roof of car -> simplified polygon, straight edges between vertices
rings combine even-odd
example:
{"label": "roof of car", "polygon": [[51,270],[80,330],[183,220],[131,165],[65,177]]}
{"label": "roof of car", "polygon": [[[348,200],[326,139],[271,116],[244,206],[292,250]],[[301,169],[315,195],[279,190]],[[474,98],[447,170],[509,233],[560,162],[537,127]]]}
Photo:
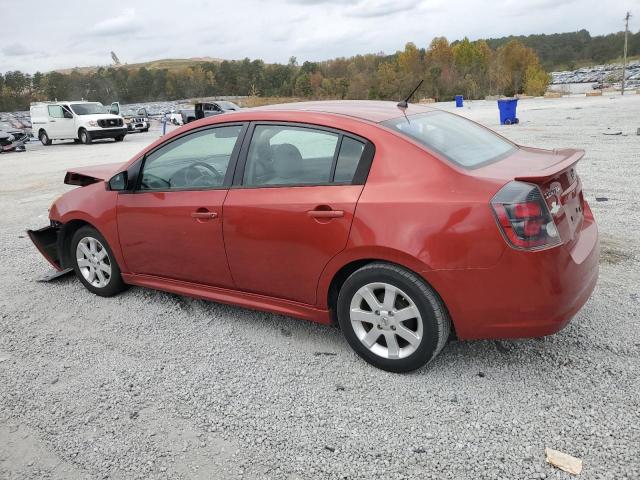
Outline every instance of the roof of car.
{"label": "roof of car", "polygon": [[[280,104],[264,106],[254,108],[258,110],[302,111],[328,113],[344,115],[379,123],[390,119],[399,117],[403,115],[402,110],[397,106],[397,102],[389,101],[345,100],[335,100],[333,101],[319,101],[301,102]],[[434,111],[434,108],[416,104],[409,104],[404,114],[409,115]]]}

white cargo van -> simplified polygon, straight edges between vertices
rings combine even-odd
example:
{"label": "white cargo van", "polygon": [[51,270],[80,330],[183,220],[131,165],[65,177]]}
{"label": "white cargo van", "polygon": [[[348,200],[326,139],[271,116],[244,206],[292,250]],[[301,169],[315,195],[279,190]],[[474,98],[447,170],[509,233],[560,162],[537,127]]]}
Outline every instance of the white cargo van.
{"label": "white cargo van", "polygon": [[90,144],[93,139],[112,138],[116,141],[122,141],[127,133],[127,129],[121,116],[112,114],[99,102],[69,101],[61,102],[46,102],[32,103],[30,109],[33,134],[39,138],[43,145],[51,145],[53,140],[67,140],[72,139],[78,143]]}

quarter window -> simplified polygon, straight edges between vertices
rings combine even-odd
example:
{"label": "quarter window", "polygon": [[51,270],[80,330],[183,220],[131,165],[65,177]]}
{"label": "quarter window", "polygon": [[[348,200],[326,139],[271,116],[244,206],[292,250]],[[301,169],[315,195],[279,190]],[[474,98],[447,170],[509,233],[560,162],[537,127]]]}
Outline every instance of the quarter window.
{"label": "quarter window", "polygon": [[248,154],[244,173],[243,184],[247,186],[280,185],[314,185],[330,183],[333,163],[340,136],[335,133],[301,127],[270,125],[257,125],[254,130]]}
{"label": "quarter window", "polygon": [[350,183],[353,179],[357,168],[359,164],[365,147],[364,143],[349,137],[343,137],[340,148],[335,171],[334,180],[337,183]]}
{"label": "quarter window", "polygon": [[184,190],[222,187],[232,154],[242,129],[241,125],[214,128],[186,135],[155,151],[146,158],[143,168],[140,190]]}

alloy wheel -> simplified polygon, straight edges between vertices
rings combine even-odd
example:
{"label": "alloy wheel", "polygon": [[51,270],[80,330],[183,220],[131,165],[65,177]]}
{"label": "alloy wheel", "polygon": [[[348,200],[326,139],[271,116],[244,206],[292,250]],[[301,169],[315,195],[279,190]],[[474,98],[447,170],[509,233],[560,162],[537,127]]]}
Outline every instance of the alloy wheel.
{"label": "alloy wheel", "polygon": [[86,281],[91,285],[97,288],[104,288],[109,284],[112,272],[111,263],[108,252],[102,243],[94,237],[83,237],[78,243],[76,249],[76,258],[79,270]]}
{"label": "alloy wheel", "polygon": [[386,283],[379,282],[366,284],[354,294],[350,304],[350,318],[353,329],[357,337],[367,349],[378,356],[388,359],[399,359],[407,357],[416,351],[422,341],[423,333],[423,321],[420,313],[415,303],[405,292],[393,285]]}

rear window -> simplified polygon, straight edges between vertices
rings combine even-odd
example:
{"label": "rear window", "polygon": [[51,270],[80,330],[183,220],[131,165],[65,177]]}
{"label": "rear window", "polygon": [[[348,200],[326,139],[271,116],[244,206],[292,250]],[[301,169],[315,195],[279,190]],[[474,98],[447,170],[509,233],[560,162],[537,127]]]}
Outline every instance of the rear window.
{"label": "rear window", "polygon": [[383,122],[384,125],[413,139],[447,158],[461,167],[470,168],[475,168],[499,159],[514,151],[516,147],[508,141],[494,133],[462,117],[440,111],[432,112],[401,117]]}

